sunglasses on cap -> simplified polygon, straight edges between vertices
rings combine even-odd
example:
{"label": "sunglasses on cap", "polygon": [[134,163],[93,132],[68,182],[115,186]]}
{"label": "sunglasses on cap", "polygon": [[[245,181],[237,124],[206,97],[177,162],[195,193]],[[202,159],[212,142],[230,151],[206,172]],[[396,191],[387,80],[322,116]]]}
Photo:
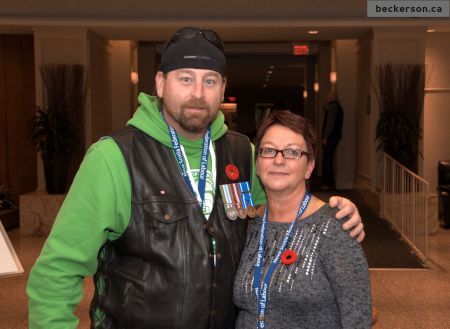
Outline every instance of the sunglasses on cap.
{"label": "sunglasses on cap", "polygon": [[184,27],[176,32],[165,46],[164,51],[171,45],[176,43],[184,39],[189,39],[193,38],[198,34],[202,36],[211,43],[223,52],[224,52],[224,46],[223,42],[218,34],[212,30],[203,28],[188,27]]}

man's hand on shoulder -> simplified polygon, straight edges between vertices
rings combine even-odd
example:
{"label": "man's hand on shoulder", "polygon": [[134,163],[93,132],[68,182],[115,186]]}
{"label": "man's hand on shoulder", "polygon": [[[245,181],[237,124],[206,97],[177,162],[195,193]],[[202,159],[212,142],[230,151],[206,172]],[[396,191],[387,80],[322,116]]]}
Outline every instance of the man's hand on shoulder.
{"label": "man's hand on shoulder", "polygon": [[351,237],[356,237],[357,241],[360,242],[364,239],[365,235],[364,228],[359,212],[355,204],[354,204],[349,200],[345,198],[337,196],[332,196],[329,200],[330,207],[335,208],[337,207],[339,210],[336,214],[336,219],[341,219],[347,216],[350,218],[343,224],[344,231],[351,229],[350,234]]}

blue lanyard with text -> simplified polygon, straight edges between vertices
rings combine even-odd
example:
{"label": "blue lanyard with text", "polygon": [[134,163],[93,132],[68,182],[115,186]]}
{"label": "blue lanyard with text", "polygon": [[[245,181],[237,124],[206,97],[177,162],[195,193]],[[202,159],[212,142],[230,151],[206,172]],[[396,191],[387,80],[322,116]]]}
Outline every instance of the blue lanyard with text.
{"label": "blue lanyard with text", "polygon": [[[209,154],[209,147],[211,139],[211,130],[209,126],[203,138],[202,150],[200,163],[198,185],[198,199],[201,209],[203,209],[204,198],[205,194],[206,182],[206,178],[208,162]],[[192,184],[196,183],[190,180],[187,172],[185,163],[184,159],[180,145],[178,136],[175,130],[166,122],[171,138],[172,146],[179,166],[184,180],[194,195],[196,195],[196,192],[192,185]]]}
{"label": "blue lanyard with text", "polygon": [[259,244],[258,248],[253,280],[253,284],[258,302],[258,329],[265,328],[265,316],[267,300],[267,292],[270,279],[274,271],[280,260],[282,254],[288,243],[295,224],[302,215],[307,207],[311,198],[311,194],[307,191],[300,205],[296,218],[291,224],[275,257],[271,263],[263,280],[261,293],[259,293],[260,283],[262,272],[266,236],[268,207],[265,210],[262,221]]}

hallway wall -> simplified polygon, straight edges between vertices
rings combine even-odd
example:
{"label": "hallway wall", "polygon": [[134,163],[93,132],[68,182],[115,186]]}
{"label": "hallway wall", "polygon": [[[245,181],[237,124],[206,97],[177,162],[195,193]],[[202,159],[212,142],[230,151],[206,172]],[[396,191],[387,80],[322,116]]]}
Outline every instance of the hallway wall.
{"label": "hallway wall", "polygon": [[356,146],[355,148],[356,130],[356,105],[357,69],[356,65],[357,61],[357,55],[356,40],[336,40],[336,58],[337,80],[338,78],[337,89],[338,97],[343,108],[344,116],[342,131],[342,139],[338,145],[336,152],[335,173],[337,189],[349,189],[354,188],[355,178]]}
{"label": "hallway wall", "polygon": [[450,53],[450,33],[428,33],[426,39],[426,46],[425,61],[427,66],[431,71],[430,79],[426,91],[424,107],[423,142],[423,177],[430,182],[429,193],[436,193],[437,179],[437,165],[439,160],[450,160]]}

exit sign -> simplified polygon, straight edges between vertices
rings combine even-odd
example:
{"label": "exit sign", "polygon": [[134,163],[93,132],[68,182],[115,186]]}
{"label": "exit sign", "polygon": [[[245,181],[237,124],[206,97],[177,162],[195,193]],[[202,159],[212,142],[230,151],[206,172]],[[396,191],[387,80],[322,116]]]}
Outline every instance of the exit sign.
{"label": "exit sign", "polygon": [[309,45],[293,45],[293,55],[301,56],[302,55],[310,55],[310,49]]}

